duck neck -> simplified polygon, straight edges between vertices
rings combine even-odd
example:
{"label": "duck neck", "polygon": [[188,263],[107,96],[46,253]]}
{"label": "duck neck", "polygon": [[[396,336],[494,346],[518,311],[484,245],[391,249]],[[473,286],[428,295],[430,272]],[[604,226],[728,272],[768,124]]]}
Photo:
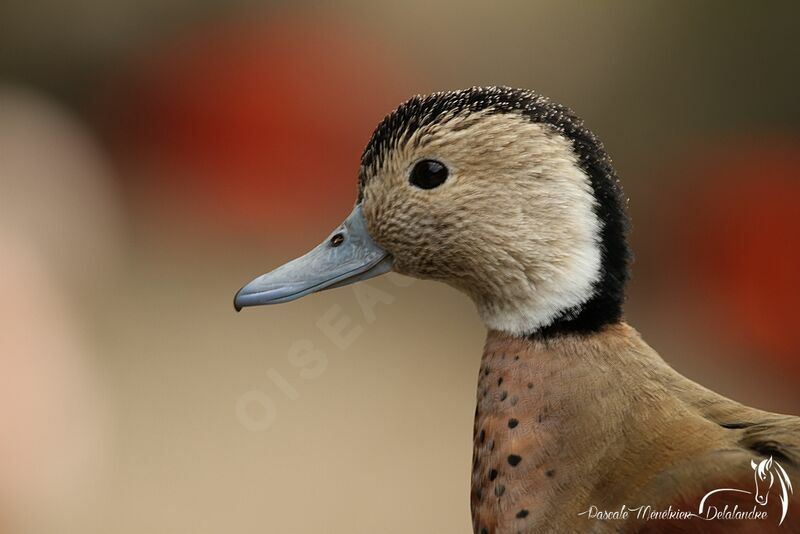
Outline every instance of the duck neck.
{"label": "duck neck", "polygon": [[625,288],[630,276],[629,270],[632,254],[627,238],[629,223],[625,208],[626,203],[614,169],[602,146],[590,131],[582,130],[577,137],[574,147],[579,156],[580,165],[588,178],[595,199],[594,213],[600,223],[598,238],[600,257],[600,270],[592,285],[591,292],[587,299],[576,307],[562,310],[554,319],[544,326],[533,328],[527,333],[532,339],[545,339],[568,334],[587,334],[598,333],[608,326],[620,323],[622,319],[622,308],[625,298]]}
{"label": "duck neck", "polygon": [[617,359],[622,359],[640,339],[634,330],[623,323],[609,326],[590,336],[562,336],[548,340],[514,337],[495,331],[489,331],[480,369],[475,421],[471,503],[475,533],[538,531],[536,526],[557,524],[558,516],[577,517],[578,510],[568,510],[570,499],[562,493],[564,487],[575,493],[582,484],[587,494],[593,486],[601,459],[614,444],[608,441],[619,437],[612,428],[624,428],[623,412],[614,407],[624,404],[623,395],[611,369],[626,368]]}

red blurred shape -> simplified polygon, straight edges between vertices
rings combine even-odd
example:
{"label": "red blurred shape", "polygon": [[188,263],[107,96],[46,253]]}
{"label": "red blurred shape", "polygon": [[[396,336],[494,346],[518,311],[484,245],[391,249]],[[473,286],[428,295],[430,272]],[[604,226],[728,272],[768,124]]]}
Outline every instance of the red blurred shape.
{"label": "red blurred shape", "polygon": [[704,158],[690,167],[686,183],[697,185],[680,196],[686,207],[685,217],[679,224],[677,247],[683,247],[687,271],[696,271],[696,289],[714,302],[722,324],[727,325],[725,335],[746,342],[766,355],[773,355],[783,366],[800,371],[800,346],[797,326],[800,321],[800,200],[800,143],[788,138],[745,142],[705,153]]}
{"label": "red blurred shape", "polygon": [[377,121],[407,95],[405,89],[411,83],[400,67],[401,62],[380,43],[365,37],[362,30],[319,12],[294,12],[263,20],[231,22],[193,31],[178,42],[168,43],[150,56],[122,83],[113,100],[116,106],[122,98],[122,111],[115,113],[118,147],[129,165],[146,167],[147,173],[134,184],[145,189],[145,198],[170,208],[185,209],[238,230],[264,231],[269,223],[312,223],[331,211],[342,215],[354,198],[360,153]]}

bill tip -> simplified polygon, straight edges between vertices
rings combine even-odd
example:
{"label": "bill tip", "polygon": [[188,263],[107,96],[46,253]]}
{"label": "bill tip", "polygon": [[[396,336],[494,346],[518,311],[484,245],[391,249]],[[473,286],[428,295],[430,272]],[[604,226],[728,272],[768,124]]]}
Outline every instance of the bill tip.
{"label": "bill tip", "polygon": [[242,306],[237,302],[241,289],[235,294],[233,301],[233,305],[234,309],[237,313],[241,311],[242,310]]}

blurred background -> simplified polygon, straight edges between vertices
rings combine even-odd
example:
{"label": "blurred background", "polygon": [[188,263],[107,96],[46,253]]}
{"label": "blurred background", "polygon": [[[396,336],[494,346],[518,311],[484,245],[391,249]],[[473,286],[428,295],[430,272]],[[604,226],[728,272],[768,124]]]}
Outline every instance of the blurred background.
{"label": "blurred background", "polygon": [[797,3],[633,1],[401,2],[344,1],[335,7],[305,2],[178,0],[1,1],[0,15],[0,533],[279,533],[466,532],[475,386],[484,331],[469,300],[447,287],[395,277],[375,280],[368,296],[352,288],[334,290],[284,306],[233,313],[232,295],[243,283],[316,245],[352,209],[360,153],[377,121],[411,94],[483,84],[530,87],[574,108],[603,140],[613,157],[630,200],[636,261],[627,309],[628,320],[680,372],[737,400],[773,411],[800,414],[800,216],[800,124]]}

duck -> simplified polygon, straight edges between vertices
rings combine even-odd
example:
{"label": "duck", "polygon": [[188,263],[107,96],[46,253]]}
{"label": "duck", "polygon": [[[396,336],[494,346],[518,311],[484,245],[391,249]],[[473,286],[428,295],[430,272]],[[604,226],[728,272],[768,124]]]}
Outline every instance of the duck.
{"label": "duck", "polygon": [[477,381],[470,498],[473,531],[477,534],[552,532],[800,532],[800,507],[791,482],[800,480],[800,418],[750,408],[712,391],[677,373],[626,321],[623,308],[632,259],[626,199],[605,146],[570,109],[530,90],[491,86],[416,95],[400,105],[378,124],[361,155],[356,205],[343,222],[310,252],[250,281],[235,294],[234,308],[289,302],[319,291],[359,282],[391,271],[412,277],[443,282],[468,295],[487,330]]}

